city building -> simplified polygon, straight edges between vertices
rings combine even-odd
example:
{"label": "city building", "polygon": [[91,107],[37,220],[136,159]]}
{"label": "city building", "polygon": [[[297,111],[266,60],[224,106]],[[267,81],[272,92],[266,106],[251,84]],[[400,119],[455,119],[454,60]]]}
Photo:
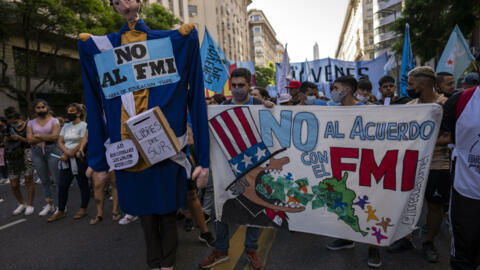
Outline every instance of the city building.
{"label": "city building", "polygon": [[188,0],[145,0],[146,4],[158,3],[164,7],[171,13],[179,19],[180,19],[182,23],[189,23],[188,4]]}
{"label": "city building", "polygon": [[319,47],[317,42],[315,42],[313,49],[313,56],[314,60],[318,60],[319,58]]}
{"label": "city building", "polygon": [[251,61],[250,46],[250,40],[247,17],[247,6],[251,4],[252,0],[188,0],[188,8],[189,22],[195,24],[199,32],[200,43],[203,39],[205,26],[207,27],[209,32],[224,52],[228,60],[239,61]]}
{"label": "city building", "polygon": [[401,16],[401,12],[404,4],[404,0],[373,0],[373,17],[374,35],[375,53],[375,57],[387,52],[388,56],[392,54],[391,47],[398,39],[399,35],[395,34],[393,31],[389,31],[389,28],[395,20]]}
{"label": "city building", "polygon": [[345,17],[335,56],[338,59],[349,61],[369,60],[375,58],[375,52],[373,30],[373,7],[372,0],[349,0]]}
{"label": "city building", "polygon": [[248,18],[250,34],[251,46],[250,50],[251,52],[251,59],[255,62],[255,66],[267,67],[270,62],[277,63],[281,62],[283,57],[283,52],[284,50],[282,45],[276,38],[276,34],[265,15],[261,10],[253,9],[248,11]]}

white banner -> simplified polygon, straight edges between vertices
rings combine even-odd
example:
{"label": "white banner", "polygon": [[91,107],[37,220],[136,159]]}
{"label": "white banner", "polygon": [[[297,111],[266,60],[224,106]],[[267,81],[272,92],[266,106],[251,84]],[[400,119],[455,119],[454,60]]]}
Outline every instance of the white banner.
{"label": "white banner", "polygon": [[[368,75],[373,87],[373,91],[372,92],[375,96],[380,97],[378,82],[381,77],[385,75],[384,67],[387,61],[387,54],[385,53],[372,60],[360,61],[345,61],[331,58],[327,58],[305,62],[290,63],[290,67],[292,79],[303,82],[307,80],[307,75],[309,80],[317,84],[320,92],[323,92],[326,97],[330,97],[330,85],[339,77],[346,75],[351,75],[358,79],[364,75]],[[277,85],[279,78],[278,74],[280,64],[277,64]],[[306,72],[306,68],[310,68],[309,72]]]}
{"label": "white banner", "polygon": [[208,106],[211,144],[211,166],[214,183],[217,218],[225,222],[263,227],[274,227],[347,239],[386,247],[394,241],[407,235],[414,230],[420,217],[433,149],[438,135],[442,111],[438,104],[425,105],[383,106],[326,107],[310,106],[277,106],[270,110],[262,106]]}

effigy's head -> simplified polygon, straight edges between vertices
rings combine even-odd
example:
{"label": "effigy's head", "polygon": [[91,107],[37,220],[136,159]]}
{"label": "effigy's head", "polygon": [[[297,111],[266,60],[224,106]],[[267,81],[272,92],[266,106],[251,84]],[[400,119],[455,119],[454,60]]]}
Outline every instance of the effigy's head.
{"label": "effigy's head", "polygon": [[128,22],[132,22],[138,19],[141,6],[141,0],[110,0],[110,4],[114,9],[117,12],[125,18]]}

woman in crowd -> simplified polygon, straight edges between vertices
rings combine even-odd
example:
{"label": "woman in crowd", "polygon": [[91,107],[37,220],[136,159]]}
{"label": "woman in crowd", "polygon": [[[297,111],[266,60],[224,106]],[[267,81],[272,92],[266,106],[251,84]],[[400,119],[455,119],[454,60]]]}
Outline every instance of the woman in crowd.
{"label": "woman in crowd", "polygon": [[261,87],[254,87],[251,91],[251,96],[253,96],[253,97],[263,101],[264,100],[269,100],[270,98],[269,94],[267,90]]}
{"label": "woman in crowd", "polygon": [[60,129],[59,121],[51,114],[48,104],[45,100],[38,99],[33,102],[34,111],[37,117],[29,121],[27,127],[27,137],[28,141],[32,146],[32,158],[34,166],[42,183],[45,199],[47,203],[39,214],[40,216],[44,216],[55,211],[55,210],[51,188],[52,185],[49,174],[49,172],[58,188],[59,178],[58,159],[61,154],[56,144]]}
{"label": "woman in crowd", "polygon": [[85,154],[85,147],[87,143],[87,138],[88,134],[87,127],[87,123],[83,121],[85,118],[85,112],[80,104],[74,103],[66,106],[68,123],[65,124],[61,130],[58,141],[58,147],[64,153],[61,157],[59,166],[60,170],[60,180],[58,190],[58,199],[59,203],[57,212],[48,219],[49,223],[65,217],[65,209],[68,198],[69,188],[74,177],[76,178],[81,194],[81,203],[80,210],[74,215],[73,219],[79,219],[87,216],[87,208],[90,197],[90,189],[88,183],[88,179],[85,174],[88,167]]}
{"label": "woman in crowd", "polygon": [[[33,169],[31,149],[27,141],[27,125],[18,112],[12,108],[8,108],[4,111],[10,126],[7,135],[5,145],[5,156],[8,163],[8,172],[13,195],[17,199],[19,206],[13,211],[13,215],[18,215],[22,213],[29,215],[33,214],[34,210],[32,204],[35,192],[35,185],[33,179]],[[27,203],[25,203],[20,187],[20,175],[23,173],[25,180],[25,184],[27,187]]]}

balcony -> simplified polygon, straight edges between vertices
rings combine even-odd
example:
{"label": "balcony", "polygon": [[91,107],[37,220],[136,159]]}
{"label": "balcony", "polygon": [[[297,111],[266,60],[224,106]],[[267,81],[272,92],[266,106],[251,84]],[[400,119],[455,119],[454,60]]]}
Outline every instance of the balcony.
{"label": "balcony", "polygon": [[[390,14],[390,15],[384,17],[379,20],[379,25],[377,26],[382,26],[388,24],[389,24],[395,21],[395,16],[394,14]],[[396,18],[400,18],[401,14],[402,13],[398,12],[397,11]]]}
{"label": "balcony", "polygon": [[373,10],[380,10],[392,7],[392,6],[402,2],[402,0],[385,0],[381,1],[379,0],[377,8]]}
{"label": "balcony", "polygon": [[391,31],[389,32],[378,35],[375,39],[375,43],[381,42],[394,38],[395,38],[398,36],[394,33],[396,32]]}

